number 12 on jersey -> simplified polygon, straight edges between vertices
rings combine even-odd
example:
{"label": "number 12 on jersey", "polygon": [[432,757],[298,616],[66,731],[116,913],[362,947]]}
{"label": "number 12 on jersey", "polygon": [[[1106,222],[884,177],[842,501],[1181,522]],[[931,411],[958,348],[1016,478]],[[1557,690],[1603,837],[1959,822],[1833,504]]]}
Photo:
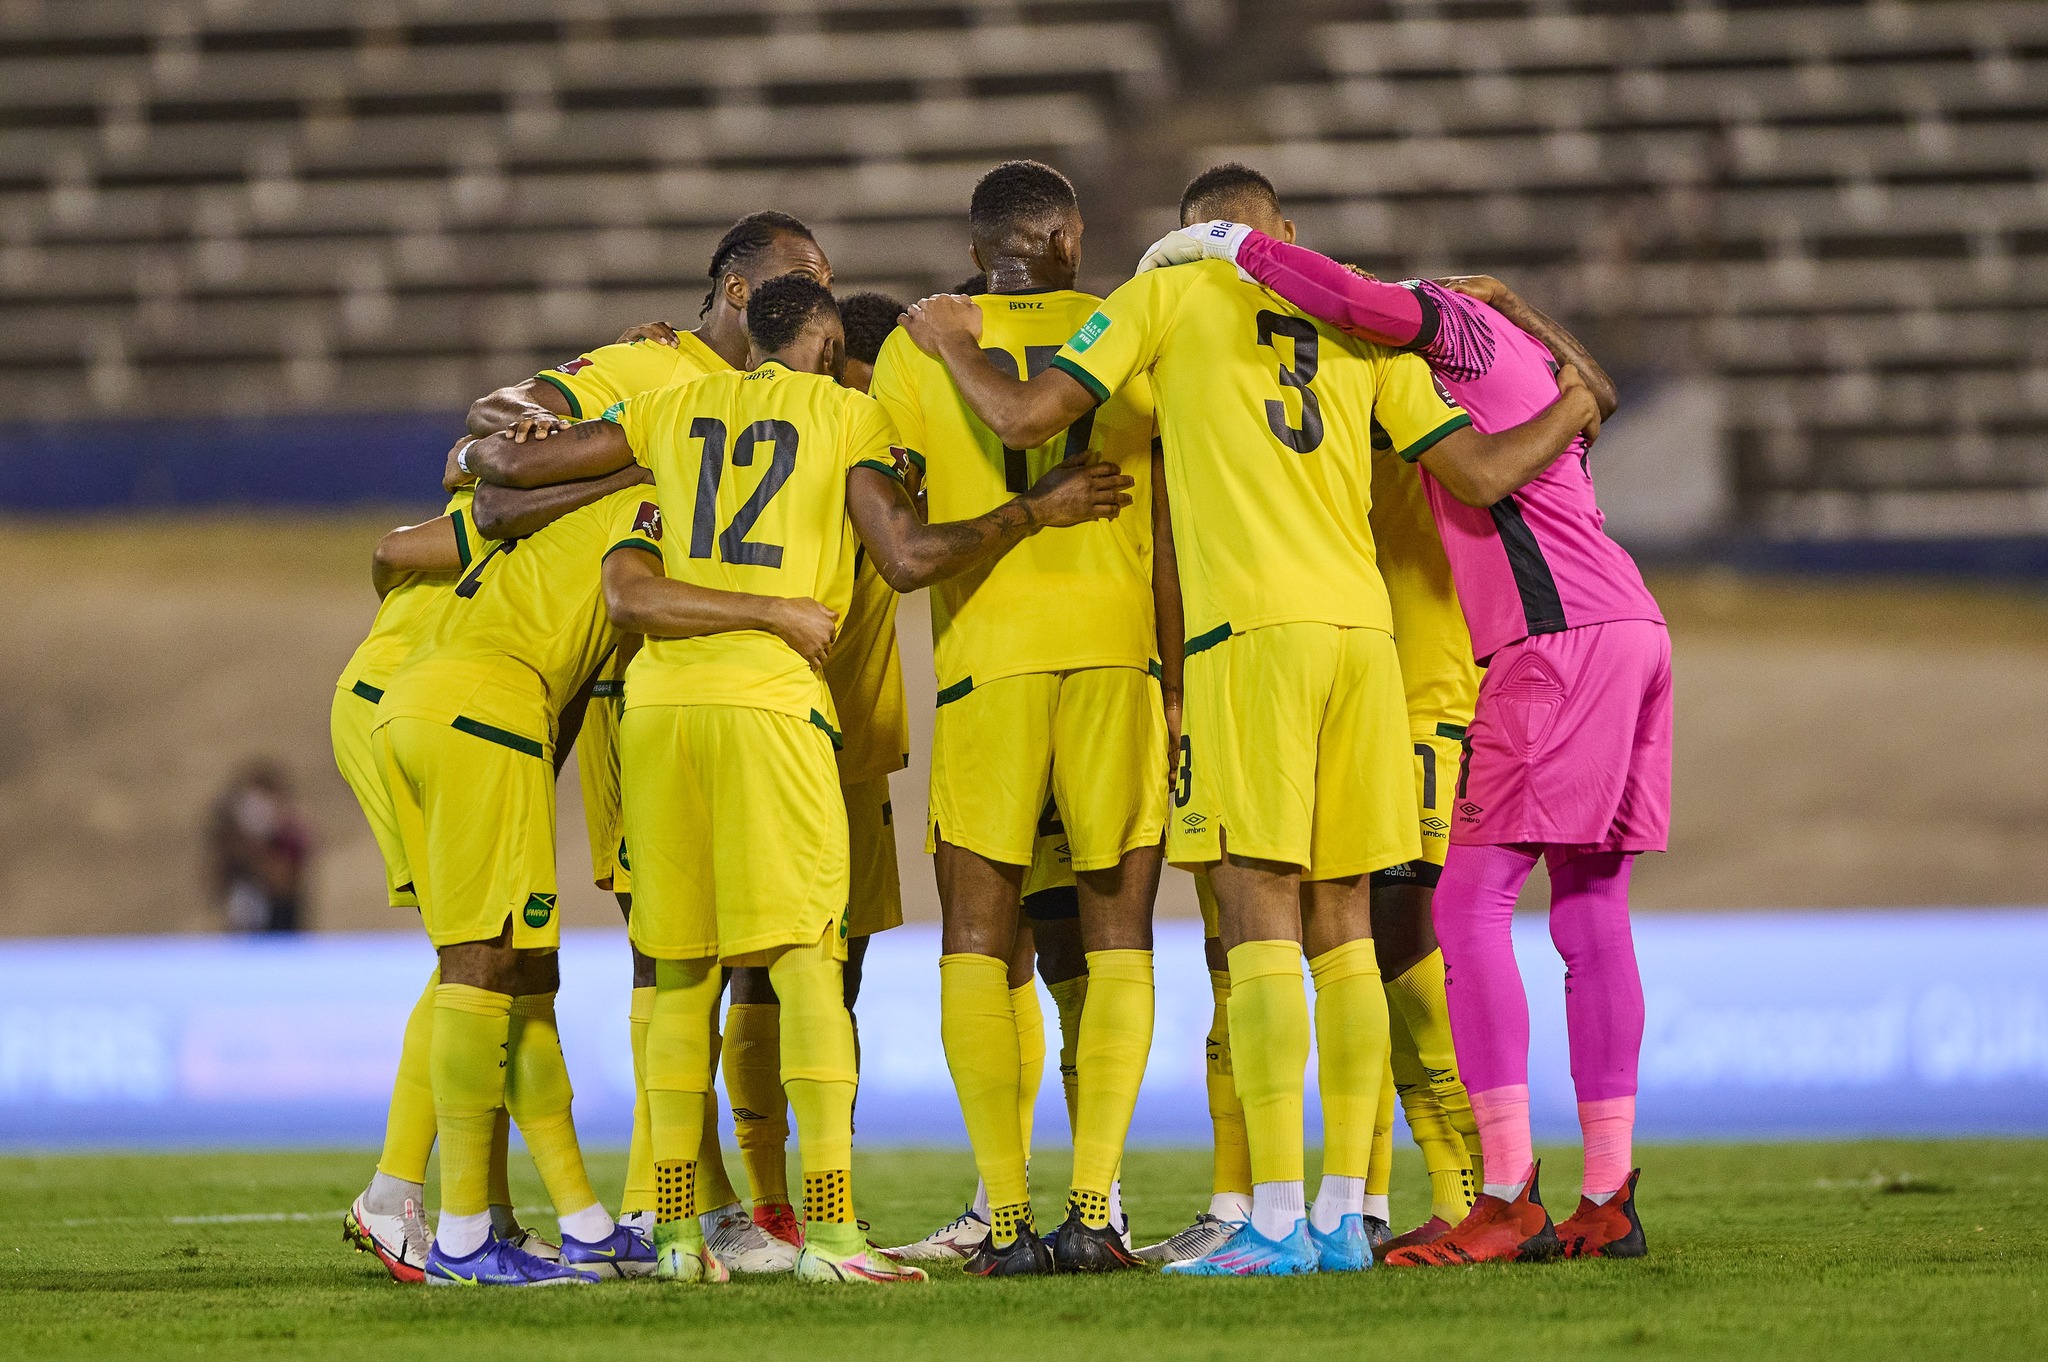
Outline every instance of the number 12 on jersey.
{"label": "number 12 on jersey", "polygon": [[720,558],[728,563],[780,568],[783,557],[783,546],[756,542],[747,538],[771,500],[794,473],[799,442],[798,430],[786,421],[771,419],[756,421],[744,429],[731,447],[731,463],[736,467],[751,467],[759,445],[772,446],[768,470],[722,532],[715,532],[718,493],[727,459],[728,429],[724,422],[711,416],[694,418],[689,435],[704,442],[691,529],[689,557],[710,559],[715,536]]}

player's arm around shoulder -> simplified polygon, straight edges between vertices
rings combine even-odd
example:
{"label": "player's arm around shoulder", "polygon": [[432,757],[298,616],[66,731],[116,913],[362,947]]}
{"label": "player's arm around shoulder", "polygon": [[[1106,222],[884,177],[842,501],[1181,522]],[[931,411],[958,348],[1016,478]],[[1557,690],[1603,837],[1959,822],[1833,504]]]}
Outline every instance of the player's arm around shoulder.
{"label": "player's arm around shoulder", "polygon": [[1082,381],[1054,366],[1025,381],[1001,372],[988,359],[979,345],[985,316],[974,300],[961,295],[934,295],[909,306],[901,324],[918,348],[942,363],[973,413],[1010,448],[1036,448],[1094,408],[1108,392],[1096,393]]}
{"label": "player's arm around shoulder", "polygon": [[474,441],[461,457],[462,469],[483,482],[511,488],[530,488],[602,477],[620,471],[636,461],[627,431],[615,415],[624,404],[616,404],[605,417],[564,426],[522,422],[514,428]]}
{"label": "player's arm around shoulder", "polygon": [[1559,396],[1543,412],[1516,426],[1493,433],[1483,433],[1466,423],[1422,448],[1396,441],[1403,459],[1421,463],[1459,502],[1479,508],[1491,507],[1537,478],[1582,432],[1589,441],[1597,437],[1600,424],[1599,406],[1574,367],[1567,365],[1559,375]]}
{"label": "player's arm around shoulder", "polygon": [[616,544],[606,556],[603,573],[603,591],[608,615],[618,630],[655,639],[681,639],[731,632],[760,631],[777,635],[815,669],[822,668],[836,630],[837,614],[809,597],[788,598],[720,590],[666,578],[658,550],[644,541]]}
{"label": "player's arm around shoulder", "polygon": [[408,577],[416,573],[457,571],[469,564],[467,533],[462,523],[462,512],[456,512],[416,525],[399,527],[382,536],[373,554],[372,573],[373,585],[380,599]]}

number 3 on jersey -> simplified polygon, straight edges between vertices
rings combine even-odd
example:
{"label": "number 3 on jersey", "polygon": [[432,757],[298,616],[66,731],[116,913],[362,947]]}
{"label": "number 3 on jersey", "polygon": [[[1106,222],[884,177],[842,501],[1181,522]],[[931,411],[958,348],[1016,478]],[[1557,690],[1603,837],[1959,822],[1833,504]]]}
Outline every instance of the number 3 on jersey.
{"label": "number 3 on jersey", "polygon": [[1275,348],[1275,336],[1290,338],[1293,350],[1292,363],[1282,363],[1277,374],[1282,387],[1295,389],[1300,394],[1301,426],[1288,425],[1284,400],[1268,399],[1264,405],[1269,428],[1278,440],[1296,453],[1307,454],[1318,448],[1323,440],[1324,430],[1318,399],[1309,385],[1319,366],[1319,333],[1307,319],[1262,309],[1256,316],[1258,344]]}
{"label": "number 3 on jersey", "polygon": [[782,546],[751,541],[747,537],[770,502],[794,472],[800,434],[789,422],[773,419],[757,421],[745,428],[731,448],[731,464],[736,467],[752,467],[758,445],[772,445],[769,469],[723,531],[715,532],[717,499],[727,457],[728,431],[724,422],[712,417],[697,417],[690,426],[690,437],[704,442],[693,515],[689,557],[710,559],[715,538],[721,559],[728,563],[780,568],[783,557]]}

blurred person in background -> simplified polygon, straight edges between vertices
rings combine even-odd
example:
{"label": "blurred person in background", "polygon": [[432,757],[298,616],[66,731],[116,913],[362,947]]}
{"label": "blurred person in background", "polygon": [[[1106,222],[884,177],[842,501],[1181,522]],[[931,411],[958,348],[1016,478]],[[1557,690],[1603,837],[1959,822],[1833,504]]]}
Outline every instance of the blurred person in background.
{"label": "blurred person in background", "polygon": [[228,930],[247,933],[287,933],[301,930],[306,873],[315,846],[309,825],[299,808],[283,768],[268,758],[248,763],[233,776],[213,806],[209,832],[209,851],[215,890]]}

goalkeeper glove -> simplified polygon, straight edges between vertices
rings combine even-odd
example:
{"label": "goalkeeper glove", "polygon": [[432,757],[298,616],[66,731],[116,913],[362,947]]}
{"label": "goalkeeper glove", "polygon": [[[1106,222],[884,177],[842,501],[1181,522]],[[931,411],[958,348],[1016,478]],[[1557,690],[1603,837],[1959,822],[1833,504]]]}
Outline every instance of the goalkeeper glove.
{"label": "goalkeeper glove", "polygon": [[[1190,263],[1204,259],[1224,259],[1235,265],[1238,248],[1254,229],[1246,225],[1221,219],[1182,227],[1162,237],[1145,253],[1137,268],[1139,273],[1156,268]],[[1255,282],[1240,269],[1240,276],[1251,282]]]}

